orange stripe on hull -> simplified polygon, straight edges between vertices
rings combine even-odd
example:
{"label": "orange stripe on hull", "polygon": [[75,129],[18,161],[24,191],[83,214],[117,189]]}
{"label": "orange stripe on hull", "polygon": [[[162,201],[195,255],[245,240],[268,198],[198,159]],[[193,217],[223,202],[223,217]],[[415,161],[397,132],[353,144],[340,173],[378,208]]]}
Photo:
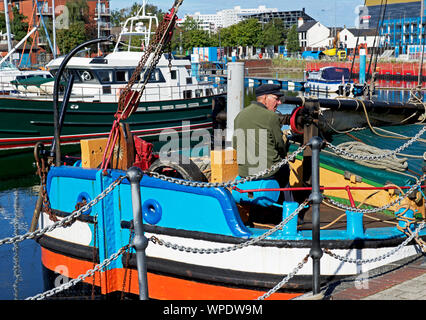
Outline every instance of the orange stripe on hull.
{"label": "orange stripe on hull", "polygon": [[[255,290],[234,288],[196,282],[152,273],[148,273],[148,287],[149,297],[153,299],[164,300],[254,300],[265,292]],[[127,276],[124,269],[114,269],[95,274],[95,285],[101,287],[102,294],[123,290],[123,281],[126,275],[126,281],[124,288],[125,291],[138,295],[139,293],[137,274],[136,270],[127,269]],[[42,263],[46,268],[74,279],[88,270],[93,268],[93,262],[80,260],[55,253],[42,247],[41,252]],[[274,293],[267,300],[288,300],[301,295],[303,293]],[[90,284],[94,283],[92,277],[87,277],[83,282]],[[67,274],[62,271],[67,270]]]}

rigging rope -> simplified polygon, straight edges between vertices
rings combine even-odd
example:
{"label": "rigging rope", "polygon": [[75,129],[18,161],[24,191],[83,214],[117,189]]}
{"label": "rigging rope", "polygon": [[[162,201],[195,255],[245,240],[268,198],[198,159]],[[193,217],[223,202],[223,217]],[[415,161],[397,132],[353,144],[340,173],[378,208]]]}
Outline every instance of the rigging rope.
{"label": "rigging rope", "polygon": [[[388,158],[384,159],[383,158],[380,162],[372,160],[355,160],[355,162],[364,165],[368,167],[380,169],[401,171],[401,172],[405,171],[408,167],[407,158],[399,158],[394,155]],[[382,149],[378,148],[356,141],[350,141],[338,145],[338,147],[345,150],[350,153],[366,155],[373,155],[382,154],[388,152],[389,150]],[[346,159],[353,160],[352,158],[342,155],[341,156]]]}

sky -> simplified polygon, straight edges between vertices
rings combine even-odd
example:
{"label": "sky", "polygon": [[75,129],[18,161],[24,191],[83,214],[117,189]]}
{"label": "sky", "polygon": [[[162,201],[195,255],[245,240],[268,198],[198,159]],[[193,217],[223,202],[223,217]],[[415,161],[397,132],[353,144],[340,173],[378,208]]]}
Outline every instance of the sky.
{"label": "sky", "polygon": [[[304,7],[307,14],[316,20],[327,26],[344,26],[351,27],[355,26],[355,20],[357,16],[356,11],[357,6],[364,4],[364,0],[271,0],[216,0],[212,1],[188,0],[184,0],[182,5],[178,12],[178,16],[199,12],[202,14],[213,14],[220,10],[233,8],[235,6],[240,6],[245,9],[252,8],[256,8],[260,5],[264,5],[268,8],[276,8],[280,11],[302,10]],[[129,7],[136,2],[142,4],[142,0],[110,0],[110,5],[112,9],[119,9]],[[168,11],[175,0],[148,0],[148,3],[156,6],[164,11]]]}

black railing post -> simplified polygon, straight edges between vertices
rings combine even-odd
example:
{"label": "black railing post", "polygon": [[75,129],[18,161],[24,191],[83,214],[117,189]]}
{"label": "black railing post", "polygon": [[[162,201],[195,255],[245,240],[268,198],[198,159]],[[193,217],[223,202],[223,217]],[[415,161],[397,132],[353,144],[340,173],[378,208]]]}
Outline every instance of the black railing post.
{"label": "black railing post", "polygon": [[142,171],[136,167],[131,167],[127,172],[126,176],[131,185],[131,190],[133,213],[133,222],[135,235],[132,244],[136,251],[136,257],[139,286],[139,296],[140,300],[149,300],[148,291],[146,257],[145,250],[148,244],[148,241],[144,234],[142,211],[140,187],[140,182],[143,175]]}
{"label": "black railing post", "polygon": [[315,136],[310,140],[309,144],[312,150],[312,192],[310,196],[310,199],[312,203],[312,245],[310,253],[313,262],[313,273],[312,294],[316,295],[320,293],[320,260],[323,254],[320,244],[320,205],[323,199],[320,189],[319,174],[319,156],[321,147],[323,142],[321,138]]}

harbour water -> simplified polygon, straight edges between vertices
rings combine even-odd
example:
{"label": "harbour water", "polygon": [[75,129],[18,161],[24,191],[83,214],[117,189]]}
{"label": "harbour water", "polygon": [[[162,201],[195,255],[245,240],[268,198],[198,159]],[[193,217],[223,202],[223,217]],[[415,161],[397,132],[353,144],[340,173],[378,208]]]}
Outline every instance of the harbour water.
{"label": "harbour water", "polygon": [[[20,300],[28,298],[44,291],[41,261],[40,248],[34,240],[29,239],[11,244],[0,245],[0,300]],[[38,194],[39,187],[37,179],[30,179],[29,182],[25,180],[21,183],[12,183],[10,188],[2,188],[0,192],[0,239],[3,239],[28,232]],[[409,92],[405,91],[394,91],[392,92],[378,92],[376,99],[380,100],[401,101],[406,101],[409,97]],[[290,113],[295,106],[284,105],[280,105],[278,109],[281,113],[286,114]],[[253,95],[248,94],[251,99]]]}
{"label": "harbour water", "polygon": [[[40,248],[34,240],[30,239],[0,246],[0,300],[20,300],[37,294],[43,291],[43,284],[40,254]],[[29,187],[15,188],[0,192],[0,238],[3,239],[27,233],[31,222],[33,212],[38,194],[38,186],[33,186]]]}

